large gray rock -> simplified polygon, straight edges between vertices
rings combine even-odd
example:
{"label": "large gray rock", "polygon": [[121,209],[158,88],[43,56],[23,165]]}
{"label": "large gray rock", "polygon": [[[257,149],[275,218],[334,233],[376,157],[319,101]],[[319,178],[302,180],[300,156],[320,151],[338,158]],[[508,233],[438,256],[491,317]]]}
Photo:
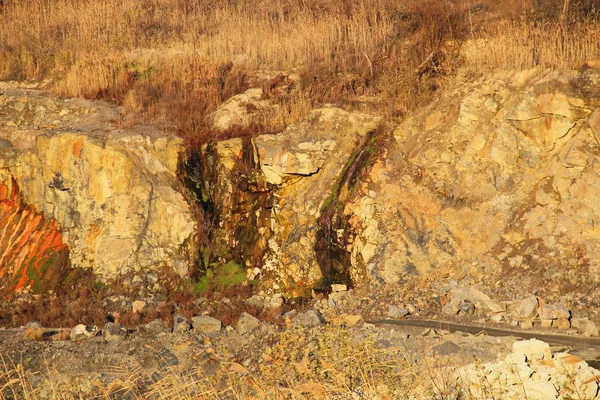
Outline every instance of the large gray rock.
{"label": "large gray rock", "polygon": [[150,336],[155,336],[164,333],[168,332],[168,329],[162,319],[156,319],[146,324],[138,325],[138,332],[143,335]]}
{"label": "large gray rock", "polygon": [[318,326],[323,324],[323,318],[320,312],[313,309],[311,309],[297,315],[294,319],[294,324],[305,327],[311,327]]}
{"label": "large gray rock", "polygon": [[227,130],[236,127],[248,127],[253,123],[257,123],[257,117],[262,114],[268,113],[269,109],[277,108],[274,104],[263,96],[263,90],[259,88],[252,88],[241,94],[234,96],[226,101],[215,110],[209,117],[209,121],[213,129],[220,130]]}
{"label": "large gray rock", "polygon": [[536,317],[538,313],[538,299],[534,296],[530,296],[522,300],[521,300],[516,309],[516,316],[521,319],[532,319]]}

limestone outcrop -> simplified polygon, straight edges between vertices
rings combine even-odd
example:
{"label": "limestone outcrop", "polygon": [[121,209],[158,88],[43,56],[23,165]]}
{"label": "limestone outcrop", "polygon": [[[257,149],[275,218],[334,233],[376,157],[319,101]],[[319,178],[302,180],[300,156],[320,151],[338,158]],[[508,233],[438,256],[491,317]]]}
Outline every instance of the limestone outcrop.
{"label": "limestone outcrop", "polygon": [[[481,282],[497,289],[512,287],[533,291],[547,287],[559,293],[570,292],[573,288],[592,287],[598,279],[600,206],[597,200],[600,196],[600,97],[600,75],[596,72],[534,70],[501,74],[460,86],[403,123],[394,131],[395,143],[387,152],[386,156],[374,165],[353,200],[344,207],[356,234],[352,246],[352,269],[358,271],[366,268],[368,284],[397,284],[415,273],[439,276],[486,276]],[[552,285],[539,284],[544,280],[553,281]]]}
{"label": "limestone outcrop", "polygon": [[[120,126],[120,116],[116,108],[105,103],[74,99],[55,99],[34,90],[25,90],[5,85],[0,88],[0,183],[11,182],[20,192],[20,200],[49,221],[54,221],[69,249],[70,262],[76,267],[90,268],[103,279],[113,278],[123,274],[167,266],[184,276],[188,271],[196,225],[188,204],[177,188],[176,172],[179,152],[183,149],[181,139],[148,129],[127,130]],[[2,241],[0,254],[14,243]]]}
{"label": "limestone outcrop", "polygon": [[206,145],[190,164],[198,167],[191,172],[202,192],[201,196],[219,218],[221,241],[235,250],[237,259],[247,267],[248,277],[260,279],[276,290],[301,290],[318,284],[323,277],[315,252],[319,222],[323,207],[331,203],[331,197],[351,159],[364,145],[369,135],[379,126],[379,119],[366,115],[354,114],[332,107],[314,110],[301,122],[276,135],[263,135],[248,139],[233,139]]}

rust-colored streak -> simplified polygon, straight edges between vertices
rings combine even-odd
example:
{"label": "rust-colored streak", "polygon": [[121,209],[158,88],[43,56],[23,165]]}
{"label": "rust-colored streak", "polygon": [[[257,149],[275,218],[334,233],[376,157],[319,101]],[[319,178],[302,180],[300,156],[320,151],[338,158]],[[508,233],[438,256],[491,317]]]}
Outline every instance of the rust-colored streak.
{"label": "rust-colored streak", "polygon": [[81,158],[81,154],[84,146],[84,139],[83,137],[79,137],[75,142],[73,145],[72,153],[74,158],[77,159]]}
{"label": "rust-colored streak", "polygon": [[0,183],[0,287],[5,294],[13,293],[28,287],[38,291],[55,286],[58,282],[47,282],[48,277],[54,277],[62,275],[61,270],[67,268],[68,248],[63,242],[61,232],[56,223],[30,207],[21,198],[16,181],[12,179],[7,182]]}

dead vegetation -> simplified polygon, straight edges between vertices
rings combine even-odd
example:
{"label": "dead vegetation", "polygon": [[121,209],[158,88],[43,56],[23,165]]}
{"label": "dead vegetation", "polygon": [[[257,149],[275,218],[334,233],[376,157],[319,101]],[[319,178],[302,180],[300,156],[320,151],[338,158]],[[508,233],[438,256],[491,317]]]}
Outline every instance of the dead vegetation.
{"label": "dead vegetation", "polygon": [[[370,111],[392,118],[399,118],[430,99],[460,67],[478,73],[501,69],[528,68],[538,65],[559,68],[578,67],[587,59],[598,57],[598,1],[530,0],[492,2],[488,0],[430,0],[419,2],[383,0],[342,1],[312,0],[295,3],[266,0],[191,1],[169,0],[116,0],[83,2],[78,0],[5,0],[0,12],[0,80],[50,80],[48,89],[63,96],[80,96],[110,100],[125,106],[126,125],[144,121],[155,123],[196,143],[243,134],[239,132],[214,133],[208,128],[205,117],[227,98],[243,91],[250,86],[265,85],[268,94],[281,103],[278,115],[265,121],[261,128],[253,127],[251,134],[278,131],[317,104],[331,102],[350,107],[361,104]],[[275,90],[278,84],[271,71],[281,78],[293,72],[301,79],[282,93]]]}

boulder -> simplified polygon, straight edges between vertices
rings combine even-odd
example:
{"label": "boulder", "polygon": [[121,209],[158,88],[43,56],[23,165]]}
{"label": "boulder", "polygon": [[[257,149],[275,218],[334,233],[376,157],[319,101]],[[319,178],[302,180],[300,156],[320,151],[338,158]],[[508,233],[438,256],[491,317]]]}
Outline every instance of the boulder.
{"label": "boulder", "polygon": [[510,357],[513,359],[522,359],[531,361],[536,360],[546,359],[547,360],[551,358],[551,353],[550,346],[546,343],[542,341],[535,339],[528,340],[518,341],[513,344],[512,349],[512,353]]}
{"label": "boulder", "polygon": [[264,98],[262,88],[251,88],[243,93],[232,97],[219,106],[208,118],[213,129],[224,131],[236,127],[240,127],[245,128],[257,122],[256,118],[262,113],[264,113],[277,107],[271,101]]}
{"label": "boulder", "polygon": [[521,319],[532,319],[536,317],[538,313],[537,308],[538,310],[538,299],[534,296],[529,296],[519,302],[517,307],[515,311],[516,316]]}
{"label": "boulder", "polygon": [[494,301],[487,295],[481,291],[472,287],[464,286],[450,288],[448,293],[449,303],[446,304],[445,313],[452,314],[456,314],[456,312],[461,312],[465,314],[473,314],[476,309],[480,309],[493,312],[494,313],[504,312],[506,307]]}
{"label": "boulder", "polygon": [[570,311],[564,303],[557,303],[555,304],[546,304],[539,308],[539,315],[540,319],[551,320],[562,320],[569,319],[571,315]]}
{"label": "boulder", "polygon": [[590,321],[588,321],[583,327],[583,332],[584,336],[591,337],[596,337],[600,335],[600,332],[598,327],[594,322]]}

